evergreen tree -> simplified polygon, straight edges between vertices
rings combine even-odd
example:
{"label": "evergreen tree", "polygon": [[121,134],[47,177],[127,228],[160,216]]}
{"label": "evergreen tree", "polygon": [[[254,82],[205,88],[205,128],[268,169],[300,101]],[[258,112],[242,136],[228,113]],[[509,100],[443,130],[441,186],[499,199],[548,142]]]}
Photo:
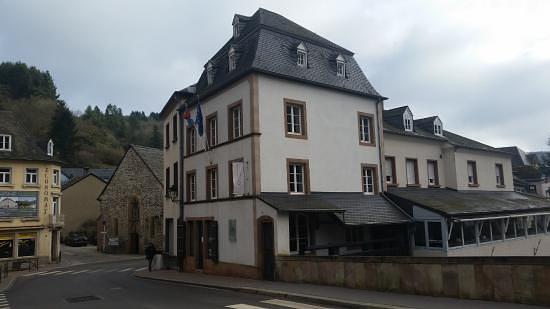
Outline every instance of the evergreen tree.
{"label": "evergreen tree", "polygon": [[162,147],[162,136],[159,129],[158,125],[154,125],[151,136],[149,142],[149,146],[155,148],[161,149]]}
{"label": "evergreen tree", "polygon": [[75,149],[75,139],[77,132],[76,125],[73,114],[67,107],[64,101],[58,100],[55,112],[50,125],[50,130],[49,134],[54,142],[55,148],[54,146],[55,153],[59,155],[62,160],[72,163],[74,159]]}

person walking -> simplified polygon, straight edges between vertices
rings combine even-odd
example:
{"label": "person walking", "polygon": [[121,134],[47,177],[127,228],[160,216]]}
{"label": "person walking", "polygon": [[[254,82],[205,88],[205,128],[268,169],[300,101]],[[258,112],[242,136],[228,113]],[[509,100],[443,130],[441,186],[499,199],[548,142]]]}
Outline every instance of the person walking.
{"label": "person walking", "polygon": [[146,248],[145,251],[146,258],[148,261],[148,269],[150,273],[152,270],[152,262],[154,257],[156,253],[156,249],[154,245],[151,243],[149,243]]}

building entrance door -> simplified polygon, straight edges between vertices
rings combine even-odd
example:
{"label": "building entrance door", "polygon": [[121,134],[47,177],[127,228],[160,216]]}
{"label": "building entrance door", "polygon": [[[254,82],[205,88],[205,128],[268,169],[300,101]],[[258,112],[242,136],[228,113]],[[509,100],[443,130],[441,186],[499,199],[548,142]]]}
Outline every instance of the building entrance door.
{"label": "building entrance door", "polygon": [[204,223],[201,221],[196,221],[195,225],[197,231],[195,235],[196,235],[197,252],[196,257],[196,269],[201,270],[204,268]]}
{"label": "building entrance door", "polygon": [[137,233],[130,233],[130,253],[133,254],[139,254],[139,234]]}
{"label": "building entrance door", "polygon": [[59,258],[58,253],[59,232],[60,231],[52,231],[51,256],[51,261],[53,262],[57,262]]}
{"label": "building entrance door", "polygon": [[260,243],[258,247],[260,251],[261,259],[262,275],[264,280],[274,280],[275,276],[275,257],[274,234],[274,226],[272,218],[267,218],[263,219],[261,218],[259,223],[260,227],[260,238],[259,236]]}

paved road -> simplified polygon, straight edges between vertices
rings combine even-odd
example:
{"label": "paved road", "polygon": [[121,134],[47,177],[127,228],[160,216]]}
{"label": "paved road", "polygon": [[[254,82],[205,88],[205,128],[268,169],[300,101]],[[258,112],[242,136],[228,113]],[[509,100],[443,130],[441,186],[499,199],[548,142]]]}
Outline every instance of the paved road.
{"label": "paved road", "polygon": [[83,265],[32,274],[20,277],[8,292],[0,295],[0,309],[13,308],[57,308],[179,308],[190,308],[194,309],[211,308],[255,309],[261,308],[278,309],[290,308],[301,309],[317,309],[326,307],[285,301],[258,295],[196,287],[173,283],[140,279],[133,276],[133,272],[145,268],[145,261],[127,261],[105,264]]}

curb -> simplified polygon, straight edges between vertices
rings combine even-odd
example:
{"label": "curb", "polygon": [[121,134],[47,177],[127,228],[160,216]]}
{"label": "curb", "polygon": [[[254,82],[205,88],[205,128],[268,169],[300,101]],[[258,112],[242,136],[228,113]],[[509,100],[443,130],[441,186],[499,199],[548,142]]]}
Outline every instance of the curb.
{"label": "curb", "polygon": [[208,284],[185,281],[179,281],[167,279],[150,277],[134,273],[134,276],[142,279],[176,283],[185,285],[226,290],[251,294],[263,295],[265,296],[281,298],[298,301],[306,301],[325,305],[340,306],[348,308],[367,309],[415,309],[412,307],[398,306],[382,304],[350,301],[332,298],[311,295],[271,290],[247,287],[234,287],[222,285]]}

